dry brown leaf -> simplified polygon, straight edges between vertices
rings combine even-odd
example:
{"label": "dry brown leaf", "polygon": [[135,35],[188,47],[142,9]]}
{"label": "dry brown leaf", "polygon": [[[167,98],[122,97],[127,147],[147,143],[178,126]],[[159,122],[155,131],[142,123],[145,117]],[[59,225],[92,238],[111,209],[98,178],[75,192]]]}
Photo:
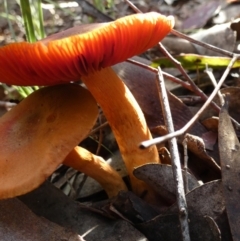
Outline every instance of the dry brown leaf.
{"label": "dry brown leaf", "polygon": [[232,234],[233,240],[235,241],[239,240],[240,234],[240,214],[240,204],[239,199],[240,191],[239,193],[240,187],[239,177],[240,173],[240,145],[231,121],[230,117],[228,113],[228,100],[226,99],[224,105],[221,110],[219,117],[219,148],[221,164],[222,172],[222,176],[223,192],[224,198],[226,205],[226,209]]}
{"label": "dry brown leaf", "polygon": [[5,200],[0,200],[0,233],[1,241],[8,241],[12,240],[17,241],[58,241],[62,240],[67,241],[79,241],[84,240],[78,234],[71,231],[70,228],[65,228],[58,225],[42,217],[38,217],[19,200],[17,199],[9,199]]}
{"label": "dry brown leaf", "polygon": [[75,232],[82,235],[85,240],[88,241],[98,240],[99,241],[130,241],[145,240],[145,236],[138,231],[128,223],[123,220],[111,220],[103,216],[98,213],[92,211],[92,208],[88,208],[88,207],[74,201],[69,198],[51,184],[46,182],[39,188],[30,193],[23,196],[19,197],[32,211],[38,215],[42,216],[66,228],[70,228]]}
{"label": "dry brown leaf", "polygon": [[[194,189],[185,196],[187,201],[189,216],[189,222],[191,241],[217,241],[221,240],[219,236],[220,232],[222,240],[227,241],[231,241],[231,236],[227,220],[225,209],[225,205],[222,194],[222,189],[221,180],[210,182]],[[144,223],[135,225],[152,241],[162,240],[166,241],[181,240],[181,232],[179,224],[178,214],[178,210],[177,205],[172,205],[168,211]]]}

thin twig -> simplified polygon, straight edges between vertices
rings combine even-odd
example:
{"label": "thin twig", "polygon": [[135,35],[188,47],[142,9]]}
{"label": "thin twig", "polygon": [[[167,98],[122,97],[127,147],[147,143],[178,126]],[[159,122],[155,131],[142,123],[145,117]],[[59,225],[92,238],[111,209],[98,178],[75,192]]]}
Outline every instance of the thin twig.
{"label": "thin twig", "polygon": [[[163,76],[175,83],[179,84],[185,88],[193,92],[193,90],[190,84],[184,81],[163,71],[162,72]],[[152,72],[157,74],[158,72],[159,71],[155,68],[147,65],[138,61],[131,59],[127,59],[126,62],[128,62],[143,68],[148,70]]]}
{"label": "thin twig", "polygon": [[[99,153],[101,149],[103,138],[103,132],[101,127],[99,130],[99,134],[98,137],[99,135],[97,150],[96,151],[96,155],[99,155]],[[99,118],[100,127],[102,124],[102,115],[99,114],[98,120]]]}
{"label": "thin twig", "polygon": [[170,133],[162,137],[160,137],[140,143],[140,148],[144,149],[156,144],[166,141],[174,137],[178,137],[178,136],[182,135],[187,132],[187,131],[195,122],[203,112],[206,109],[213,99],[224,82],[232,67],[235,62],[240,56],[240,55],[236,54],[234,54],[234,55],[227,67],[220,80],[216,87],[211,94],[208,99],[205,103],[195,115],[184,127],[177,131],[173,133]]}
{"label": "thin twig", "polygon": [[[207,65],[206,68],[204,72],[207,73],[208,76],[212,83],[215,89],[216,85],[217,87],[217,82],[214,75],[213,74],[212,70],[210,67],[209,69]],[[217,95],[218,95],[221,106],[223,106],[224,102],[224,99],[220,91],[220,89],[217,93]]]}
{"label": "thin twig", "polygon": [[[177,143],[177,140],[174,136],[174,138],[168,140],[169,145],[169,149],[171,154],[171,158],[173,174],[176,185],[176,195],[179,212],[179,218],[182,234],[182,240],[185,241],[190,241],[189,229],[188,220],[188,213],[186,200],[185,196],[184,187],[181,168],[179,155]],[[165,124],[169,133],[175,132],[174,131],[173,123],[172,119],[171,112],[168,99],[166,90],[162,73],[160,68],[159,68],[157,85],[164,118]]]}
{"label": "thin twig", "polygon": [[[189,76],[186,72],[182,66],[182,64],[173,57],[172,56],[167,50],[160,42],[158,45],[161,51],[164,55],[170,59],[170,60],[176,67],[185,78],[191,86],[192,91],[202,98],[203,100],[207,100],[208,98],[208,96],[201,90],[198,87],[194,82]],[[217,103],[211,102],[211,104],[215,110],[220,111],[220,107],[215,104]]]}
{"label": "thin twig", "polygon": [[223,49],[221,49],[212,45],[196,40],[178,31],[174,29],[173,30],[172,28],[171,33],[179,37],[189,41],[192,43],[196,44],[203,47],[219,53],[225,56],[227,56],[231,58],[235,57],[234,56],[234,53],[228,51]]}
{"label": "thin twig", "polygon": [[188,193],[189,192],[188,183],[188,158],[187,145],[188,141],[187,138],[184,138],[184,139],[182,143],[184,150],[184,166],[183,170],[185,171],[184,174],[184,185],[185,193]]}
{"label": "thin twig", "polygon": [[89,136],[92,136],[93,135],[101,129],[109,125],[107,121],[105,122],[94,129],[89,133]]}
{"label": "thin twig", "polygon": [[138,13],[143,13],[131,2],[132,1],[126,0],[125,1],[134,11]]}
{"label": "thin twig", "polygon": [[[206,66],[206,70],[205,71],[208,75],[214,87],[216,88],[217,84],[217,82],[212,72],[212,69],[211,69],[207,67]],[[220,89],[217,93],[219,98],[220,104],[222,106],[223,106],[225,101],[223,95],[222,96]],[[239,129],[240,127],[240,125],[234,118],[230,117],[232,122],[233,122],[236,128]]]}

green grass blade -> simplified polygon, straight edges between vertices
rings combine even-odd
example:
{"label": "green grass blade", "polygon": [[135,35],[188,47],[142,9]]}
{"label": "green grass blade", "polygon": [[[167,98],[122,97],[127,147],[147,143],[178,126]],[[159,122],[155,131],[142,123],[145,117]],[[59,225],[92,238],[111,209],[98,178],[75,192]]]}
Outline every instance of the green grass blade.
{"label": "green grass blade", "polygon": [[45,38],[45,32],[44,28],[43,13],[41,4],[41,0],[37,0],[37,7],[38,13],[39,23],[39,27],[41,39],[44,38]]}
{"label": "green grass blade", "polygon": [[31,42],[35,42],[36,40],[35,33],[33,25],[31,10],[29,0],[20,0],[20,5],[23,18],[24,22],[24,24],[26,32],[27,41]]}
{"label": "green grass blade", "polygon": [[30,87],[32,86],[14,86],[16,85],[12,86],[16,89],[22,98],[25,98],[36,90],[40,88],[36,86]]}

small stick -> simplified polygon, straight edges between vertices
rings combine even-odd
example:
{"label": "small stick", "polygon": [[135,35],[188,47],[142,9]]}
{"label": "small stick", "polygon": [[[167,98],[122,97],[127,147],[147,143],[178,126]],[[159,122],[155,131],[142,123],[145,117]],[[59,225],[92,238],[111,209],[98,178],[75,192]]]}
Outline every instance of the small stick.
{"label": "small stick", "polygon": [[[100,128],[99,131],[99,137],[97,149],[95,154],[98,155],[99,155],[100,150],[102,145],[103,137],[103,131],[102,130],[104,129]],[[100,117],[102,117],[99,113],[98,117],[100,125],[101,127],[102,123],[102,118]]]}
{"label": "small stick", "polygon": [[[163,71],[162,72],[163,76],[175,83],[182,85],[184,88],[188,89],[193,92],[194,92],[194,91],[189,83],[188,83],[184,81]],[[127,59],[126,62],[128,62],[143,68],[148,70],[152,72],[157,74],[158,72],[159,71],[155,68],[147,65],[138,61],[131,59]]]}
{"label": "small stick", "polygon": [[94,129],[89,133],[89,136],[92,136],[93,135],[101,129],[109,125],[107,121],[103,123]]}
{"label": "small stick", "polygon": [[[182,66],[182,64],[173,57],[172,56],[167,50],[160,42],[158,45],[160,48],[163,54],[170,59],[170,60],[176,67],[185,78],[187,80],[191,87],[192,91],[202,98],[204,100],[206,100],[208,98],[206,94],[201,90],[198,87],[194,82],[189,76],[186,72]],[[211,102],[211,104],[215,110],[220,111],[220,107],[215,104],[217,103]]]}
{"label": "small stick", "polygon": [[[177,143],[177,138],[173,138],[168,141],[169,145],[169,149],[171,154],[171,158],[173,174],[176,185],[176,194],[179,213],[179,218],[182,234],[182,240],[185,241],[190,241],[189,229],[188,220],[188,213],[186,200],[184,191],[184,187],[181,168],[179,155]],[[165,124],[169,133],[175,132],[174,131],[173,123],[172,119],[171,112],[168,99],[163,76],[160,68],[158,68],[159,72],[158,73],[158,78],[157,85],[164,118]]]}
{"label": "small stick", "polygon": [[182,135],[187,132],[187,131],[195,122],[203,112],[206,109],[213,99],[224,82],[232,67],[235,62],[240,56],[240,55],[236,54],[234,54],[234,55],[227,67],[220,80],[216,87],[211,94],[208,99],[200,109],[190,121],[182,128],[175,132],[167,134],[167,135],[150,140],[144,141],[141,143],[140,144],[140,148],[144,149],[156,144],[166,141],[174,137],[176,137]]}
{"label": "small stick", "polygon": [[[217,84],[217,82],[214,75],[213,74],[212,70],[210,67],[209,69],[207,65],[206,68],[204,72],[207,73],[208,76],[212,83],[215,88],[216,88]],[[220,89],[217,93],[218,96],[220,101],[221,106],[223,106],[224,102],[224,99],[220,91]]]}
{"label": "small stick", "polygon": [[[206,65],[206,69],[205,71],[208,75],[214,87],[216,88],[217,84],[217,82],[214,76],[211,68],[208,68]],[[223,106],[225,101],[223,96],[220,90],[217,92],[220,102],[221,106]],[[239,129],[240,127],[240,125],[234,118],[230,117],[232,122],[233,122],[236,128]]]}
{"label": "small stick", "polygon": [[143,13],[131,2],[132,1],[126,0],[125,1],[134,11],[138,13]]}
{"label": "small stick", "polygon": [[192,43],[196,44],[203,47],[219,53],[225,56],[227,56],[231,58],[233,58],[235,54],[226,50],[222,49],[219,48],[209,44],[196,40],[178,31],[174,29],[173,30],[172,28],[171,33],[179,37],[189,41]]}
{"label": "small stick", "polygon": [[188,193],[189,192],[188,183],[188,177],[187,173],[188,169],[188,158],[187,147],[187,143],[188,141],[186,137],[185,137],[182,143],[184,150],[184,166],[183,170],[185,171],[184,174],[184,185],[185,193]]}

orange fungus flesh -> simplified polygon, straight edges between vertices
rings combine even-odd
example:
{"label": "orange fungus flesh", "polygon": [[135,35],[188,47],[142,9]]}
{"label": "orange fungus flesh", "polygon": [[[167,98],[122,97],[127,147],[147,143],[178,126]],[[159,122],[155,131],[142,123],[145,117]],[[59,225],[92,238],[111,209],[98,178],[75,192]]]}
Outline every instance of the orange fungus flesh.
{"label": "orange fungus flesh", "polygon": [[47,42],[26,43],[26,42],[10,44],[0,48],[0,82],[8,84],[23,85],[52,85],[81,80],[81,76],[97,71],[123,61],[130,57],[141,53],[153,46],[163,39],[172,29],[174,22],[173,17],[167,17],[152,11],[151,13],[131,15],[103,25],[85,33]]}

